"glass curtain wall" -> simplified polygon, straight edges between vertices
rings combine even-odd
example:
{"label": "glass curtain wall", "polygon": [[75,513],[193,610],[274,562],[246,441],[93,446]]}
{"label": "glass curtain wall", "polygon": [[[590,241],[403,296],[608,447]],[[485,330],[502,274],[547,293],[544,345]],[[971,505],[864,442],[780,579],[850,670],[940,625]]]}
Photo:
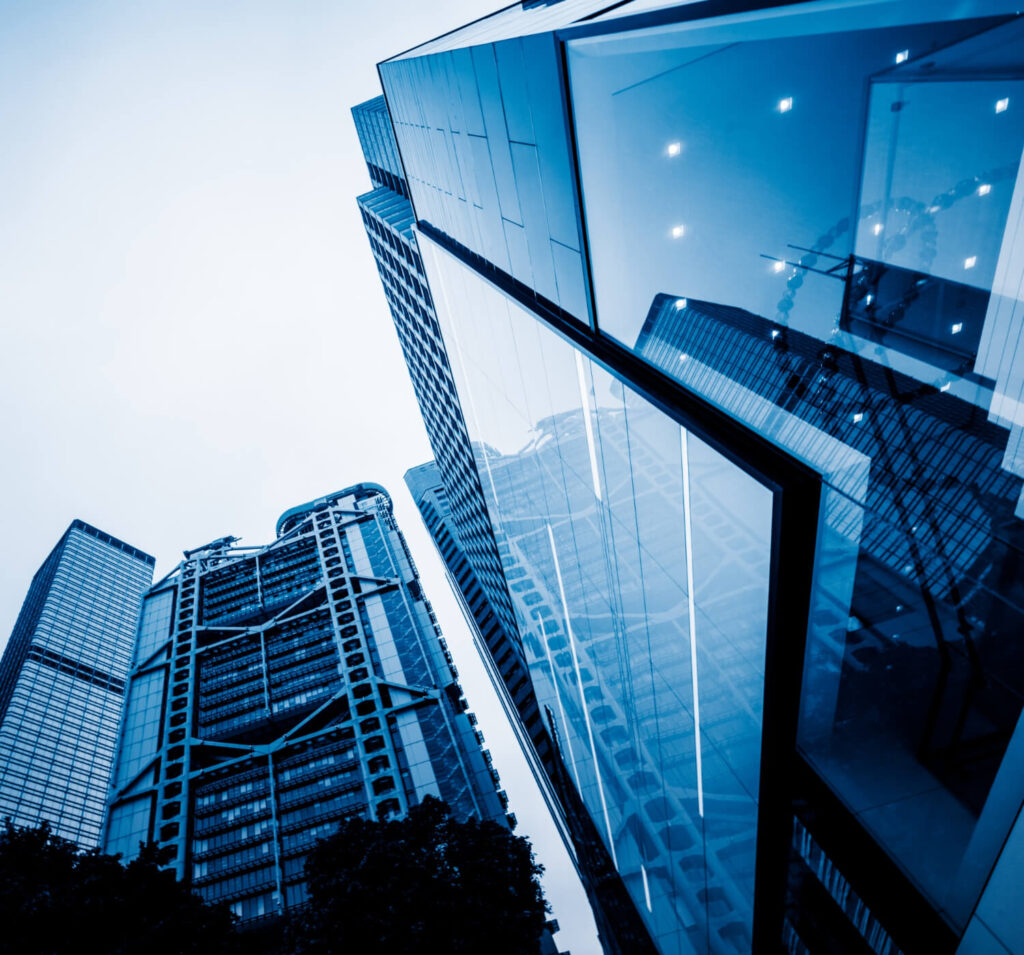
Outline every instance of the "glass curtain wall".
{"label": "glass curtain wall", "polygon": [[773,498],[770,491],[601,369],[437,245],[418,237],[449,352],[538,696],[550,715],[571,773],[641,914],[664,952],[742,951],[750,948]]}
{"label": "glass curtain wall", "polygon": [[808,642],[798,745],[807,761],[955,928],[962,930],[1019,805],[1024,730],[1017,728],[1024,697],[1024,629],[1022,455],[1024,213],[1024,30],[1006,3],[864,3],[772,11],[568,41],[567,58],[598,328],[764,435],[822,475],[824,509]]}

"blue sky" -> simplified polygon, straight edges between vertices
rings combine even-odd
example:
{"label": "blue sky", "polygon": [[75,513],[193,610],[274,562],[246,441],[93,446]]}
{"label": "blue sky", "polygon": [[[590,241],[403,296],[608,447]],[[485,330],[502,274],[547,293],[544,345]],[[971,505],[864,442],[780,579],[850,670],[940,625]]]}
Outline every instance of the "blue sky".
{"label": "blue sky", "polygon": [[276,516],[290,506],[358,481],[374,480],[391,489],[396,508],[518,816],[549,870],[548,896],[563,927],[558,943],[578,955],[599,950],[583,895],[541,809],[485,680],[439,562],[402,482],[403,472],[431,456],[354,200],[369,184],[348,107],[378,93],[375,62],[491,10],[495,0],[336,2],[0,2],[0,503],[5,545],[0,561],[0,640],[6,640],[34,571],[72,518],[80,517],[155,555],[159,577],[189,548],[229,533],[256,544],[272,539]]}

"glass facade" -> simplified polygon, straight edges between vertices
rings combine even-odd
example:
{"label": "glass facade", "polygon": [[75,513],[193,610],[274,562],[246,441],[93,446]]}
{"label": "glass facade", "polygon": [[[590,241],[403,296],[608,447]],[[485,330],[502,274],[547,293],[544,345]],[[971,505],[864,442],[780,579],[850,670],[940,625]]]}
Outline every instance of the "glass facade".
{"label": "glass facade", "polygon": [[[665,951],[680,947],[680,927],[750,943],[772,505],[772,493],[601,369],[435,245],[421,242],[444,329],[455,344],[453,360],[460,392],[470,396],[469,426],[488,436],[478,458],[538,697],[553,714],[575,782],[625,881],[647,913],[654,938]],[[458,326],[443,306],[454,300],[476,319]]]}
{"label": "glass facade", "polygon": [[273,915],[307,899],[302,870],[307,850],[351,814],[384,819],[400,814],[429,794],[445,799],[459,817],[504,819],[504,797],[469,716],[455,674],[385,493],[378,485],[359,485],[288,511],[278,523],[278,540],[263,548],[241,548],[229,537],[186,553],[186,560],[145,597],[106,826],[105,847],[131,858],[149,837],[172,849],[175,871],[207,899],[226,901],[242,919]]}
{"label": "glass facade", "polygon": [[[994,866],[1004,871],[1024,787],[1018,755],[1024,686],[1020,573],[1022,499],[1022,266],[1024,25],[1011,3],[850,1],[719,7],[628,2],[600,12],[552,3],[545,33],[512,25],[526,10],[509,10],[380,65],[415,215],[418,240],[533,680],[586,808],[661,951],[739,951],[782,943],[790,950],[948,951],[982,932],[980,897]],[[813,561],[783,565],[794,492],[781,473],[812,476]],[[1012,950],[992,904],[982,929]]]}
{"label": "glass facade", "polygon": [[0,817],[10,816],[18,825],[35,825],[48,819],[55,833],[88,849],[99,844],[105,794],[115,754],[117,731],[133,649],[141,596],[152,580],[154,559],[82,521],[74,521],[37,573],[0,664]]}

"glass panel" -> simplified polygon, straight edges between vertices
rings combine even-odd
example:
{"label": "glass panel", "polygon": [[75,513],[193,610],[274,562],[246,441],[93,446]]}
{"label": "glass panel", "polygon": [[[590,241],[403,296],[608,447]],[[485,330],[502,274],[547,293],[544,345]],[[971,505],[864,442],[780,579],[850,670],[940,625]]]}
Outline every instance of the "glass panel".
{"label": "glass panel", "polygon": [[139,844],[147,841],[150,837],[150,827],[153,810],[153,796],[148,796],[124,802],[111,808],[110,812],[108,833],[104,851],[110,854],[122,853],[124,863],[138,856]]}
{"label": "glass panel", "polygon": [[732,951],[750,946],[772,505],[772,493],[538,323],[532,316],[421,236],[421,247],[450,354],[539,700],[553,715],[564,755],[590,814],[642,915],[664,951]]}
{"label": "glass panel", "polygon": [[146,598],[143,602],[138,632],[135,659],[135,665],[139,665],[148,659],[161,644],[169,639],[176,592],[174,588],[169,588]]}
{"label": "glass panel", "polygon": [[929,57],[926,64],[911,61],[872,85],[856,242],[855,276],[843,328],[943,369],[961,374],[973,371],[1011,207],[1024,141],[1024,110],[1009,105],[1024,103],[1024,76],[1020,76],[1020,64],[1006,63],[1007,50],[1024,46],[1024,26],[1014,22]]}
{"label": "glass panel", "polygon": [[877,3],[804,11],[798,8],[569,42],[568,55],[599,328],[816,470],[825,482],[798,744],[815,770],[953,925],[963,927],[1019,804],[1019,719],[1024,699],[1024,591],[1020,569],[1024,476],[1024,177],[1022,173],[1024,52],[1020,23],[992,19],[1000,3],[961,4],[957,11],[987,17],[929,24],[935,5]]}
{"label": "glass panel", "polygon": [[165,669],[143,673],[131,681],[121,737],[121,748],[117,774],[117,786],[123,786],[130,782],[156,754],[159,746],[167,673]]}

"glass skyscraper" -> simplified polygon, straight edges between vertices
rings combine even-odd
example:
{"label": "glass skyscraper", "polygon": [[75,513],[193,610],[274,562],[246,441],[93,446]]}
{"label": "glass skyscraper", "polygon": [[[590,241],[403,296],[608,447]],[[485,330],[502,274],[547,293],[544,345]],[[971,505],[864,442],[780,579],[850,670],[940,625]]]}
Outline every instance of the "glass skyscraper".
{"label": "glass skyscraper", "polygon": [[1019,906],[1024,680],[1022,564],[1024,345],[1024,26],[1013,4],[996,0],[846,0],[798,3],[561,0],[518,3],[379,65],[416,240],[536,699],[592,822],[660,951],[1024,952]]}
{"label": "glass skyscraper", "polygon": [[239,547],[228,537],[187,552],[178,567],[149,591],[144,601],[105,833],[105,850],[133,857],[141,841],[153,839],[172,850],[175,871],[209,901],[226,901],[243,920],[273,914],[306,901],[303,866],[309,848],[351,814],[382,820],[401,815],[429,794],[446,800],[455,815],[505,821],[505,798],[460,689],[454,667],[383,487],[362,483],[284,512],[277,524],[277,540],[263,547]]}
{"label": "glass skyscraper", "polygon": [[573,853],[593,908],[601,937],[609,952],[639,953],[650,943],[604,847],[573,790],[564,788],[565,767],[542,716],[528,671],[529,666],[490,520],[465,420],[413,230],[414,216],[394,135],[382,96],[353,107],[352,112],[373,189],[357,198],[360,211],[436,461],[433,466],[407,473],[407,482],[477,630],[530,739],[530,744],[548,779],[538,777],[542,789],[553,783],[559,787],[565,822],[573,844]]}
{"label": "glass skyscraper", "polygon": [[0,818],[9,817],[17,824],[33,826],[47,819],[56,834],[89,849],[99,844],[106,792],[115,754],[118,727],[142,595],[152,581],[154,558],[82,521],[74,520],[35,575],[0,664]]}

